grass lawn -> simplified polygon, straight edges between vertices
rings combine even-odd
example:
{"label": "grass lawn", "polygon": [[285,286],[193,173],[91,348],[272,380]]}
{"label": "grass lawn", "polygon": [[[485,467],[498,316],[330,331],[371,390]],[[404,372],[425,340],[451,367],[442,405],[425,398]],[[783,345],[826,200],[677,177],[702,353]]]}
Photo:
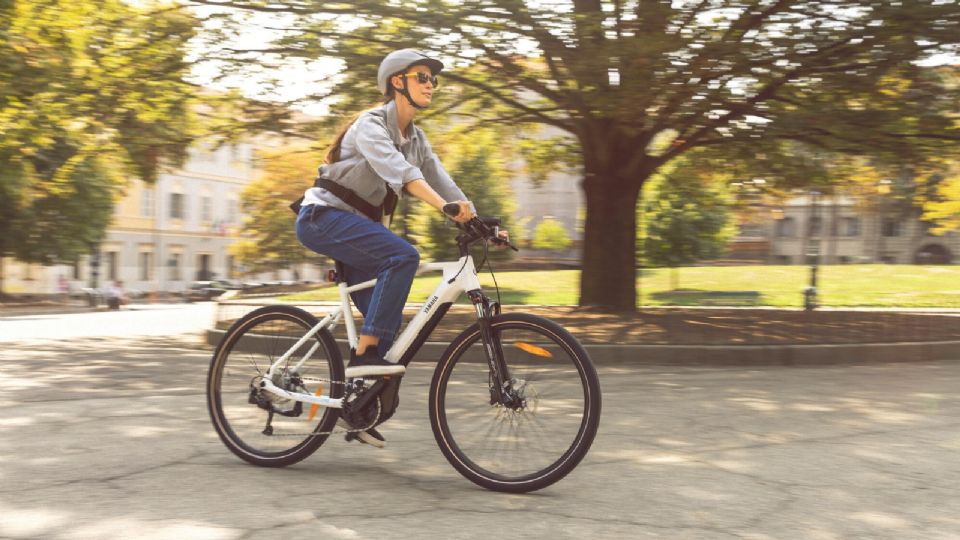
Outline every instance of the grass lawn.
{"label": "grass lawn", "polygon": [[[820,266],[818,277],[820,304],[833,307],[960,307],[960,266],[866,265]],[[803,303],[802,291],[810,282],[810,269],[806,266],[735,266],[731,267],[686,267],[678,269],[679,290],[671,291],[671,269],[644,269],[637,282],[644,306],[704,304],[704,291],[757,291],[760,295],[756,305],[782,307],[801,307]],[[575,270],[551,271],[509,272],[496,273],[503,304],[577,305],[580,272]],[[410,297],[410,302],[422,302],[437,284],[439,273],[429,273],[416,279]],[[335,288],[327,288],[284,297],[292,301],[332,301],[337,299]],[[489,295],[495,294],[489,273],[481,273],[481,282]],[[743,305],[738,300],[710,299],[712,305]]]}

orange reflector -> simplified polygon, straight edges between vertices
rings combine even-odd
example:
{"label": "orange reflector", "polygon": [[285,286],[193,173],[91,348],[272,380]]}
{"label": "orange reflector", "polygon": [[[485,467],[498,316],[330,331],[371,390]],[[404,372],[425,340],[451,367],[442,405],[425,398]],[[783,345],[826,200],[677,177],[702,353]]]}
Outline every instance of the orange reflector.
{"label": "orange reflector", "polygon": [[[316,404],[312,404],[309,413],[308,418],[311,422],[314,418],[320,406]],[[319,384],[315,392],[315,396],[320,397],[323,389],[322,384]]]}
{"label": "orange reflector", "polygon": [[552,358],[553,354],[551,352],[541,347],[522,342],[515,342],[514,346],[530,354],[546,358]]}

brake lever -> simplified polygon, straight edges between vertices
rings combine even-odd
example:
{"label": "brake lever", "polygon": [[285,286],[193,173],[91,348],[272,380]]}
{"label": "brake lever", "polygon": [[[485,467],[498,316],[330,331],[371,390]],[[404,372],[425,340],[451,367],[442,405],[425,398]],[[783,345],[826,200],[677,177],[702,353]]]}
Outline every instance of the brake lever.
{"label": "brake lever", "polygon": [[[518,248],[508,241],[499,236],[499,226],[492,229],[488,226],[477,216],[464,223],[456,223],[457,227],[467,232],[477,234],[482,238],[486,238],[498,245],[504,245],[518,252]],[[449,203],[443,207],[443,212],[449,216],[455,216],[459,210],[459,206],[455,203]]]}
{"label": "brake lever", "polygon": [[506,246],[517,252],[520,250],[507,240],[497,237],[491,239],[494,243],[499,245]]}
{"label": "brake lever", "polygon": [[495,227],[491,230],[488,229],[489,233],[489,237],[492,242],[497,245],[509,247],[515,251],[519,251],[520,250],[507,240],[499,236],[499,227]]}

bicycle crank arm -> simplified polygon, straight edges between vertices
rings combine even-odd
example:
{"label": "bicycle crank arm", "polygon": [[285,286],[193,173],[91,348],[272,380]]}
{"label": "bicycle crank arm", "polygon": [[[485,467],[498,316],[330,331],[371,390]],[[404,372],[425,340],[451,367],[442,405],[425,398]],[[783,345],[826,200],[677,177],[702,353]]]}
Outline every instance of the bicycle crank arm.
{"label": "bicycle crank arm", "polygon": [[330,408],[343,408],[343,402],[342,398],[335,399],[324,396],[316,396],[308,393],[294,392],[290,392],[276,386],[268,379],[262,379],[260,382],[260,388],[275,395],[296,401],[313,404]]}

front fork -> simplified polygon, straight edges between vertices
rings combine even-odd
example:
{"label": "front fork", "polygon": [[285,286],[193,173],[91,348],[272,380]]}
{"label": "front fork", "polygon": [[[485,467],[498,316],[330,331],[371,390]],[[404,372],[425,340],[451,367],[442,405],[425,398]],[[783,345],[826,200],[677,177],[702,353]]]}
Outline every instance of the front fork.
{"label": "front fork", "polygon": [[466,293],[473,304],[477,313],[480,330],[486,358],[490,369],[491,387],[491,404],[499,403],[505,405],[509,404],[512,400],[507,387],[510,380],[509,369],[504,358],[504,353],[499,339],[494,333],[491,324],[491,319],[500,313],[500,305],[482,294],[481,290],[473,290]]}

